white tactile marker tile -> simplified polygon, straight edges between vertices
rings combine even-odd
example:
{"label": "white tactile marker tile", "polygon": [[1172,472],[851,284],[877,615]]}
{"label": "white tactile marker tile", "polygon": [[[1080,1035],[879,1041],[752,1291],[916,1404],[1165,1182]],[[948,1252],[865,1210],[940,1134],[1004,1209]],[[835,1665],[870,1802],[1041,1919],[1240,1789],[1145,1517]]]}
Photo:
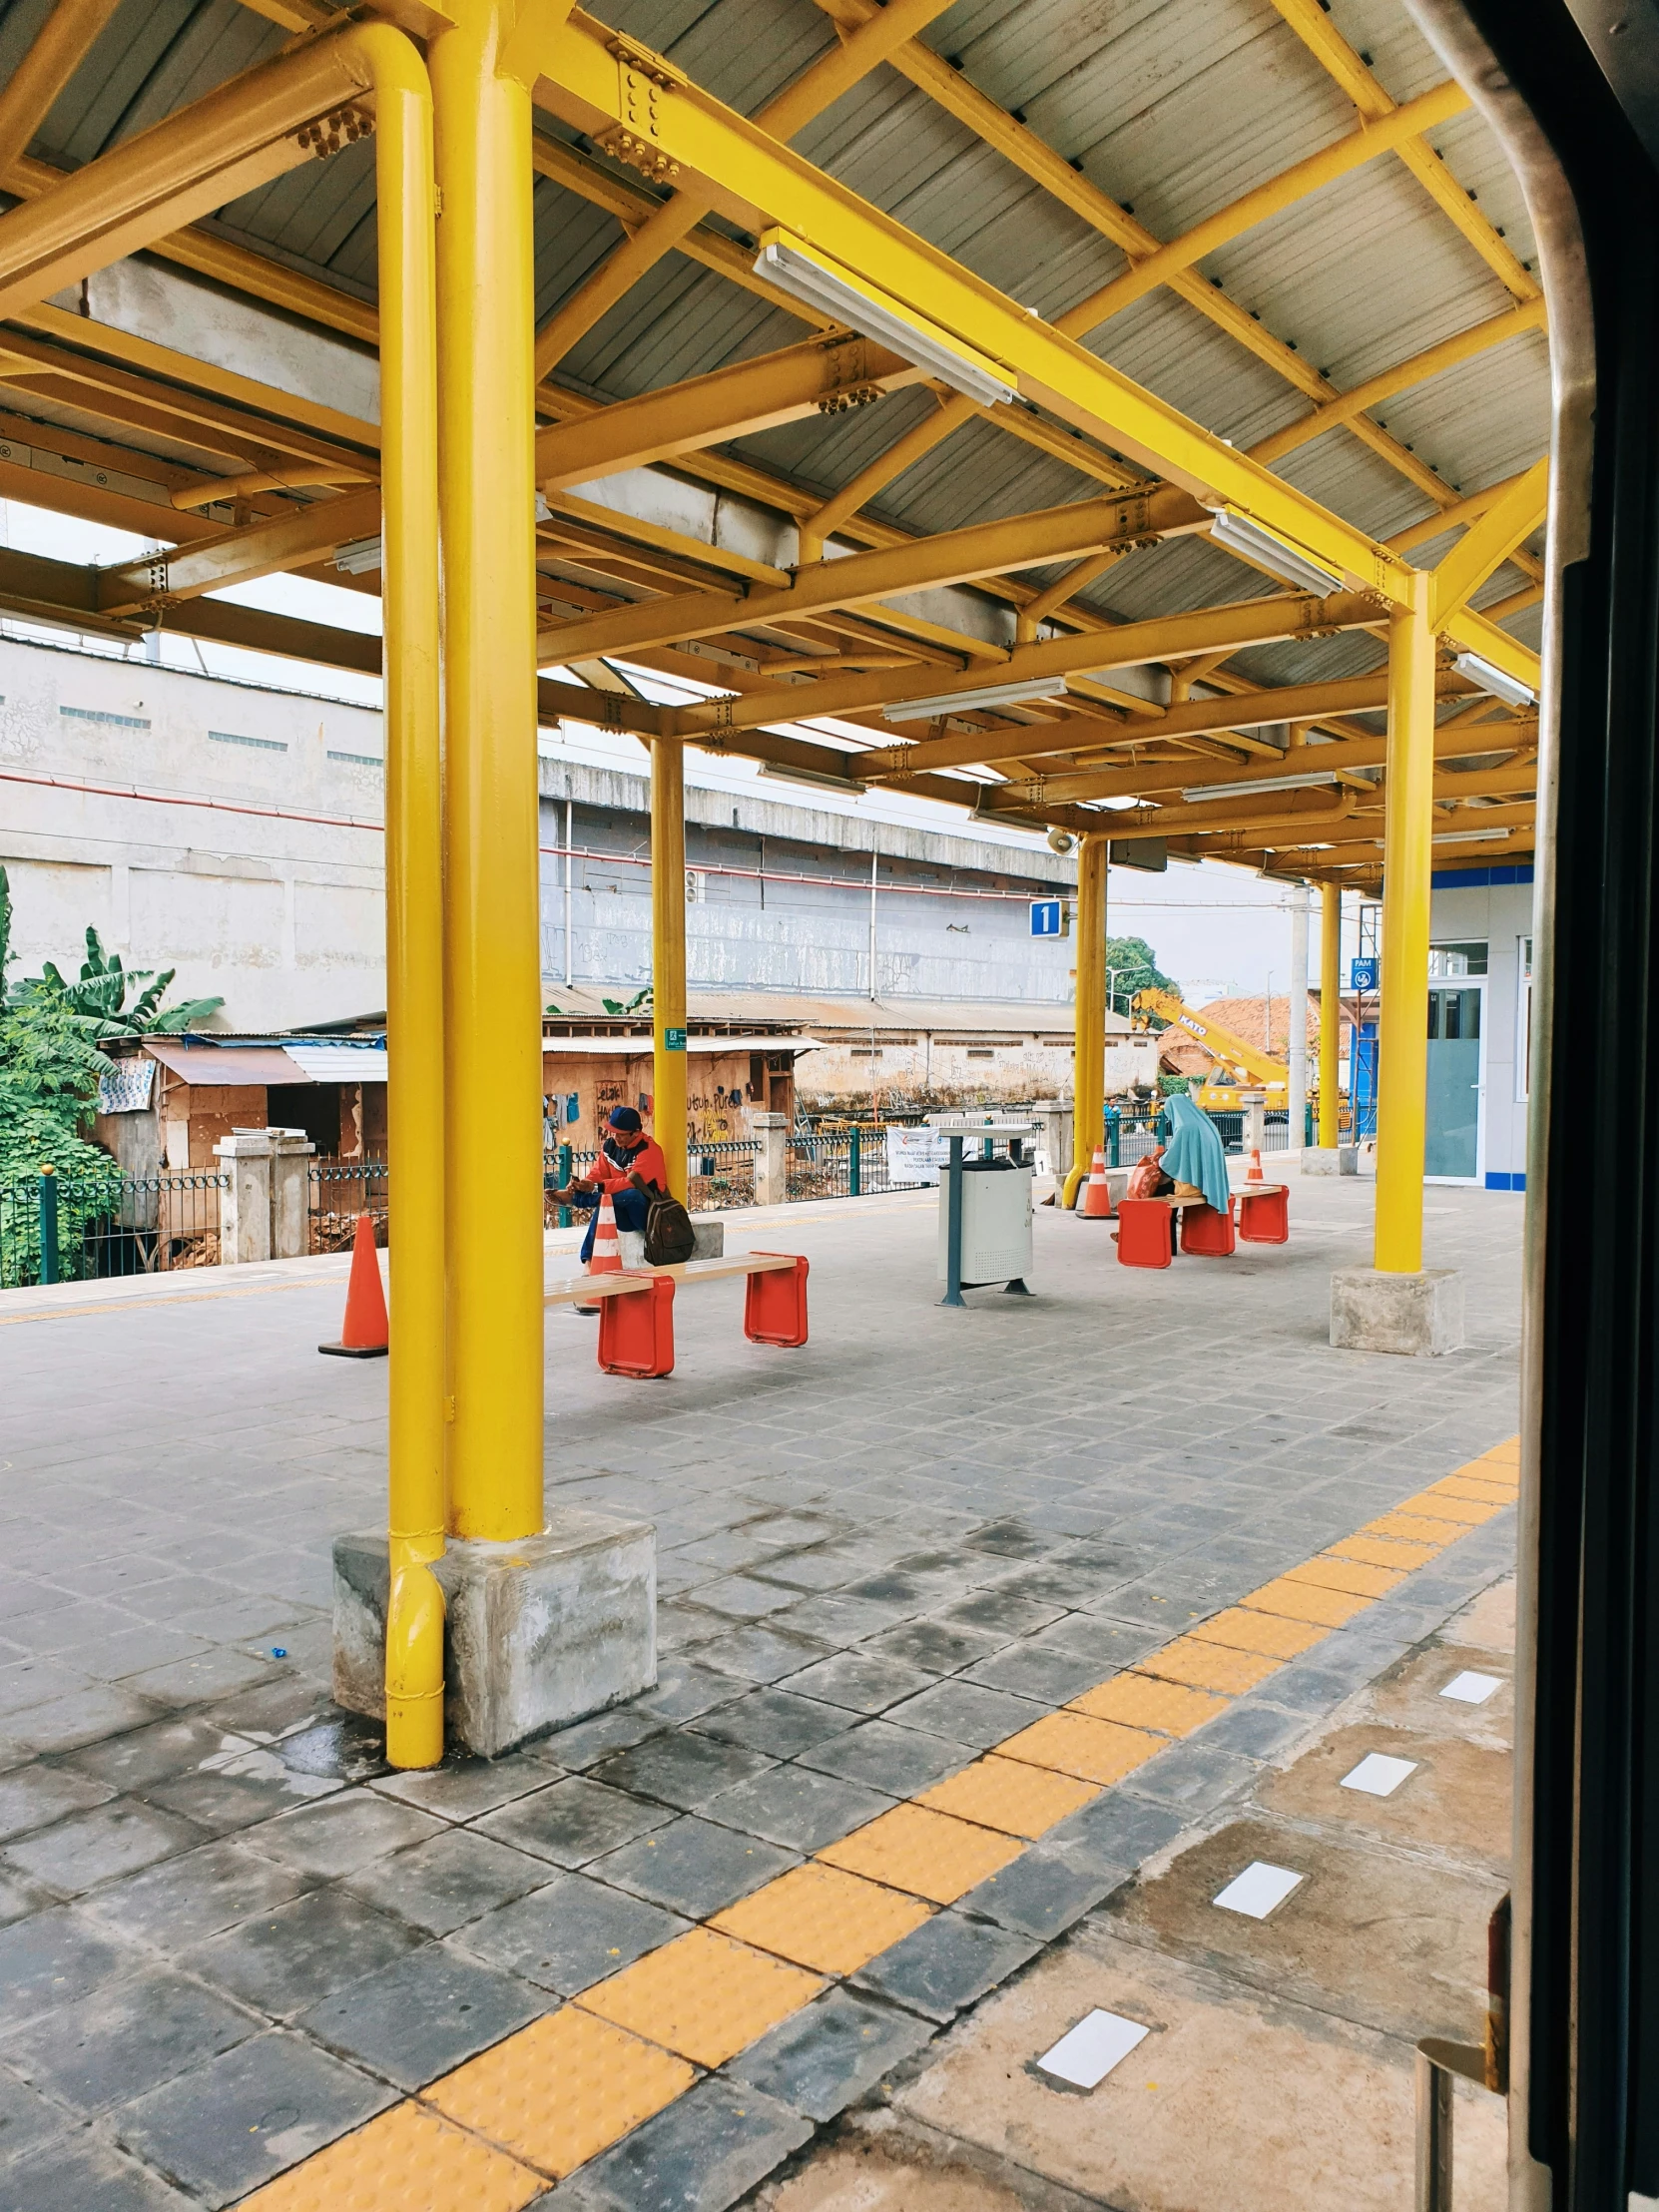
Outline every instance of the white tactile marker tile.
{"label": "white tactile marker tile", "polygon": [[1442,1697],[1476,1705],[1485,1703],[1501,1686],[1501,1680],[1478,1672],[1465,1670],[1454,1677],[1438,1694]]}
{"label": "white tactile marker tile", "polygon": [[1410,1775],[1416,1771],[1417,1763],[1373,1752],[1365,1757],[1340,1783],[1343,1788],[1382,1798],[1390,1797]]}
{"label": "white tactile marker tile", "polygon": [[1039,2069],[1080,2088],[1092,2090],[1149,2034],[1148,2026],[1096,2007],[1035,2061]]}
{"label": "white tactile marker tile", "polygon": [[1304,1880],[1303,1875],[1263,1862],[1254,1862],[1213,1900],[1214,1906],[1258,1920],[1265,1920]]}

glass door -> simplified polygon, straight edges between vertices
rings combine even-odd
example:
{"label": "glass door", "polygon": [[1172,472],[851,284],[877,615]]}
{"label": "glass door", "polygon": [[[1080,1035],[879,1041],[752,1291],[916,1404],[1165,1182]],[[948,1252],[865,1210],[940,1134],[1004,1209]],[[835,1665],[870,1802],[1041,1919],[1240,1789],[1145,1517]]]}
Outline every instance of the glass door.
{"label": "glass door", "polygon": [[1483,1156],[1483,985],[1465,982],[1428,984],[1425,1180],[1478,1183]]}

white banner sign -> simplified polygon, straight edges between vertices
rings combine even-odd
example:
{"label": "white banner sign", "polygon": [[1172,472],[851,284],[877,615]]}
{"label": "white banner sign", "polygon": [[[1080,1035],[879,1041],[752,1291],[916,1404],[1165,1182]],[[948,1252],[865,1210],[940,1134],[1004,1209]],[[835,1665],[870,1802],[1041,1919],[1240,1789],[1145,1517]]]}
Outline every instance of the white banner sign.
{"label": "white banner sign", "polygon": [[948,1140],[946,1136],[928,1126],[911,1127],[889,1126],[885,1132],[888,1182],[892,1184],[938,1184],[941,1168],[948,1157]]}

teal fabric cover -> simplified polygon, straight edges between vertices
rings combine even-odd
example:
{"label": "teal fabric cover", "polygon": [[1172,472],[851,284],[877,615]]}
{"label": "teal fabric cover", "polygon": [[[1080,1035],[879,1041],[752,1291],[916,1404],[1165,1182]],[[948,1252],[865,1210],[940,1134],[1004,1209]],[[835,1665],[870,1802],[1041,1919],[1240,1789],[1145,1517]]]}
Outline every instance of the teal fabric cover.
{"label": "teal fabric cover", "polygon": [[1229,1206],[1229,1181],[1224,1143],[1214,1123],[1188,1096],[1177,1094],[1167,1102],[1174,1132],[1165,1148],[1163,1163],[1165,1174],[1200,1189],[1209,1204],[1221,1212]]}

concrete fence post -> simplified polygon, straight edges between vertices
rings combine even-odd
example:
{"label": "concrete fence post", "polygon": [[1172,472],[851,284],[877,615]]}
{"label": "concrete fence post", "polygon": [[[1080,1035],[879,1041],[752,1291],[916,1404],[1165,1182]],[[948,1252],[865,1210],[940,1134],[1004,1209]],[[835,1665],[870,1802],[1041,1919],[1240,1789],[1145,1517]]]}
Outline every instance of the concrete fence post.
{"label": "concrete fence post", "polygon": [[757,1140],[755,1167],[755,1202],[759,1206],[780,1205],[787,1201],[789,1116],[782,1113],[763,1112],[750,1115],[750,1126]]}
{"label": "concrete fence post", "polygon": [[236,1131],[213,1147],[216,1158],[224,1163],[229,1178],[221,1193],[221,1265],[264,1262],[272,1257],[272,1137],[263,1131]]}
{"label": "concrete fence post", "polygon": [[307,1253],[309,1200],[308,1161],[317,1149],[301,1129],[274,1128],[266,1132],[272,1141],[272,1206],[271,1255],[275,1258],[301,1257]]}
{"label": "concrete fence post", "polygon": [[1069,1102],[1057,1099],[1035,1100],[1030,1109],[1032,1118],[1039,1126],[1037,1148],[1044,1170],[1062,1182],[1073,1159],[1073,1113]]}
{"label": "concrete fence post", "polygon": [[1259,1092],[1242,1094],[1243,1118],[1242,1141],[1245,1154],[1264,1149],[1266,1117],[1265,1095]]}

